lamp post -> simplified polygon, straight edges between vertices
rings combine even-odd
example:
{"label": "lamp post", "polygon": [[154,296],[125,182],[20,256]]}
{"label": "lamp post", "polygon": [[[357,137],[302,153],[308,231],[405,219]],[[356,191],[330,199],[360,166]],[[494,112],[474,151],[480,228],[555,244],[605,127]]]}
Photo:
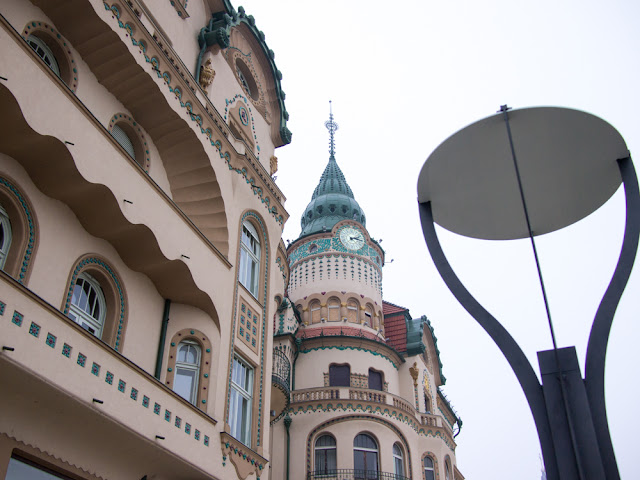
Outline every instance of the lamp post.
{"label": "lamp post", "polygon": [[[620,479],[609,431],[604,398],[604,367],[607,345],[614,314],[630,275],[637,251],[640,232],[640,198],[636,174],[624,140],[612,126],[598,117],[577,110],[549,107],[512,110],[503,105],[498,113],[468,126],[445,140],[427,159],[418,178],[418,198],[421,222],[426,242],[435,265],[447,286],[460,303],[488,333],[507,359],[523,390],[536,425],[548,480]],[[558,348],[534,237],[564,228],[593,213],[615,193],[621,183],[625,186],[626,220],[623,244],[616,268],[594,318],[589,338],[583,379],[574,347]],[[537,352],[542,384],[520,347],[506,329],[468,291],[454,272],[443,252],[435,228],[435,223],[455,233],[477,239],[500,240],[529,238],[535,258],[553,349]]]}

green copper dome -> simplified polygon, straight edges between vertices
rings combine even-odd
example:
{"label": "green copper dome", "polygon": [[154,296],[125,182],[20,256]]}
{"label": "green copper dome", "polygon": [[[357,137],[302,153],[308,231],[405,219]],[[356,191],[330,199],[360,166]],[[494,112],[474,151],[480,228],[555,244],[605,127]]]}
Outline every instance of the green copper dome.
{"label": "green copper dome", "polygon": [[301,220],[302,231],[300,237],[325,231],[329,231],[339,222],[346,219],[355,220],[366,228],[366,221],[364,213],[355,199],[353,193],[335,159],[334,155],[331,155],[328,163],[312,196],[311,201],[306,208]]}

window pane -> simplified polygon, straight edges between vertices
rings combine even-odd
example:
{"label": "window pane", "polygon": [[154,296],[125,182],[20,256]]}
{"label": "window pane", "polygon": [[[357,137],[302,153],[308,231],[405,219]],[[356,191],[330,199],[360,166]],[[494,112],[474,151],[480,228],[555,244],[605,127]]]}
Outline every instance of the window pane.
{"label": "window pane", "polygon": [[350,386],[350,367],[347,365],[331,365],[329,374],[330,380],[329,379],[330,386]]}
{"label": "window pane", "polygon": [[434,465],[433,460],[429,457],[425,457],[424,460],[424,464],[425,468],[429,468],[433,469]]}
{"label": "window pane", "polygon": [[369,378],[368,376],[369,389],[373,389],[382,391],[382,374],[379,372],[369,369]]}
{"label": "window pane", "polygon": [[364,434],[360,434],[355,437],[354,442],[354,447],[359,448],[372,449],[377,450],[377,444],[373,438],[368,435]]}
{"label": "window pane", "polygon": [[434,471],[432,470],[425,470],[425,472],[426,480],[435,480]]}
{"label": "window pane", "polygon": [[401,458],[394,458],[394,462],[395,472],[396,475],[404,476],[404,472],[403,463]]}
{"label": "window pane", "polygon": [[39,468],[35,467],[15,458],[11,458],[9,462],[7,473],[5,479],[8,480],[50,480],[54,479],[57,480],[67,478],[63,476],[49,473]]}
{"label": "window pane", "polygon": [[174,391],[182,397],[188,401],[193,403],[195,400],[192,395],[193,389],[194,384],[196,380],[196,371],[177,367],[176,372],[174,383]]}

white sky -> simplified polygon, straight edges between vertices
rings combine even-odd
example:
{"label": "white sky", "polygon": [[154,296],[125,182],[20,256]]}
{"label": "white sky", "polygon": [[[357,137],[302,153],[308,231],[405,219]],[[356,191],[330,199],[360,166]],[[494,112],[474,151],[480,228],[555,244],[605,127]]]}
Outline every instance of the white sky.
{"label": "white sky", "polygon": [[[464,422],[457,449],[458,466],[468,480],[540,479],[539,444],[528,406],[513,373],[495,345],[449,293],[432,264],[421,232],[416,199],[416,178],[426,158],[446,138],[468,124],[494,113],[503,103],[515,108],[545,105],[563,106],[587,111],[605,119],[621,132],[632,154],[640,155],[640,97],[638,90],[640,31],[640,4],[632,1],[476,1],[340,1],[246,0],[241,3],[263,31],[282,73],[293,143],[277,151],[280,169],[277,182],[288,199],[286,207],[291,216],[283,237],[294,240],[300,234],[300,217],[328,160],[328,136],[325,126],[330,98],[339,130],[336,135],[336,158],[367,217],[367,227],[373,238],[382,238],[388,260],[396,260],[384,268],[384,299],[410,308],[413,317],[426,314],[434,324],[447,381],[445,391]],[[583,370],[589,326],[615,266],[624,227],[624,198],[619,191],[608,204],[580,224],[537,240],[559,346],[576,345]],[[458,237],[440,229],[440,239],[455,271],[477,299],[508,327],[538,372],[536,351],[550,348],[548,329],[529,242],[485,242]],[[636,345],[640,337],[639,310],[640,266],[638,262],[614,322],[607,361],[607,403],[609,420],[622,478],[640,478],[635,441],[640,422],[637,410],[640,388],[633,378],[640,369]]]}

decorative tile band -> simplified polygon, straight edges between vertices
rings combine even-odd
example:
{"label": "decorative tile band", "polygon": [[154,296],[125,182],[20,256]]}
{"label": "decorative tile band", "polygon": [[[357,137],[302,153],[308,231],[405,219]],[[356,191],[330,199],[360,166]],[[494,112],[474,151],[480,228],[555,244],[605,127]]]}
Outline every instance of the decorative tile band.
{"label": "decorative tile band", "polygon": [[[44,339],[44,345],[53,348],[58,345],[58,337],[49,331]],[[28,330],[23,331],[36,338],[40,338],[41,327],[32,321]],[[64,357],[71,358],[73,347],[61,340],[62,346],[60,352]],[[85,367],[89,361],[86,354],[79,352],[75,363],[81,367]],[[90,362],[91,367],[89,370],[92,375],[99,378],[102,367],[94,361]],[[17,326],[21,326],[25,316],[15,310],[11,322]],[[113,385],[114,381],[114,373],[107,370],[104,379],[106,384]],[[137,401],[140,394],[139,389],[132,386],[130,392],[129,396],[132,400]],[[125,393],[127,382],[123,379],[119,379],[117,386],[118,391]],[[147,395],[143,395],[141,404],[144,408],[148,408],[151,400]],[[171,422],[172,412],[165,408],[164,418],[167,422]],[[161,407],[159,403],[155,402],[153,410],[155,414],[160,415]],[[182,418],[175,416],[175,426],[180,429],[183,422]],[[194,439],[199,441],[202,434],[201,430],[195,429]],[[185,433],[190,435],[192,426],[191,424],[185,422]],[[204,435],[205,440],[204,445],[209,447],[209,436]]]}

